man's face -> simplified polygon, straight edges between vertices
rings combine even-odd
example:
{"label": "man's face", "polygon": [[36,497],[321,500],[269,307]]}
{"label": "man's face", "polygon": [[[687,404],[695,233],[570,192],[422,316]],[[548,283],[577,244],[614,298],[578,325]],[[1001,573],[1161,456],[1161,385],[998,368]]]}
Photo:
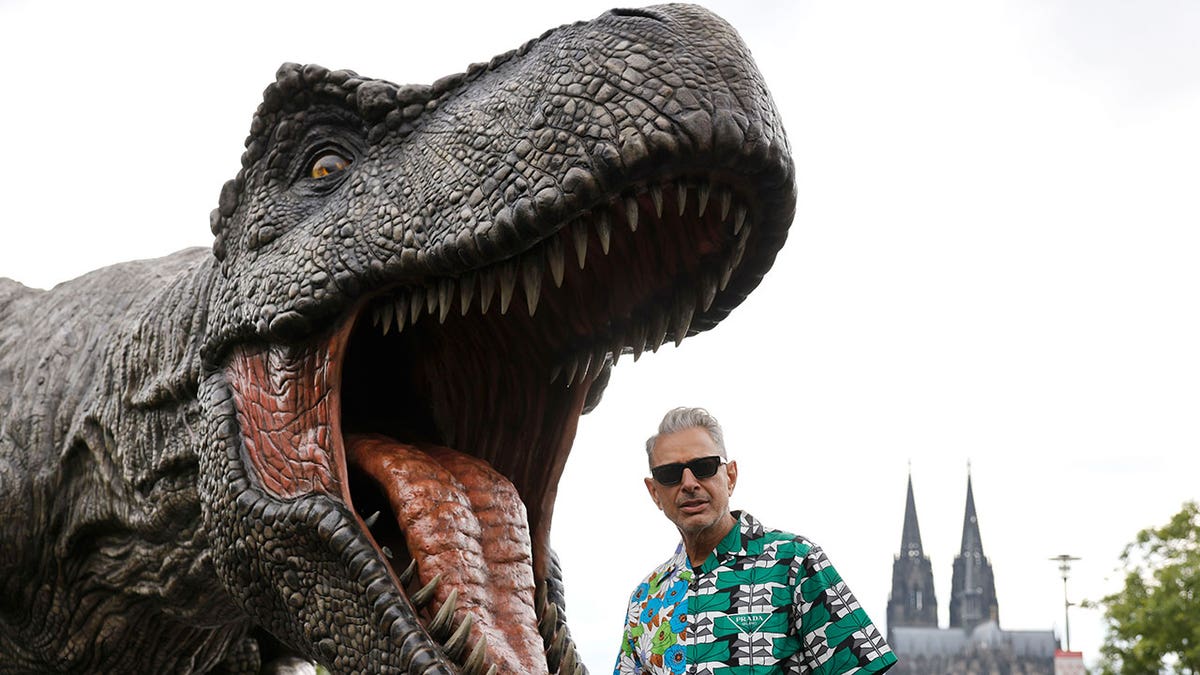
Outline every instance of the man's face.
{"label": "man's face", "polygon": [[[664,486],[652,478],[645,478],[646,486],[654,502],[685,536],[697,534],[717,525],[729,510],[729,499],[735,487],[737,475],[736,462],[729,462],[719,468],[712,477],[698,480],[689,469],[684,469],[681,483],[671,486]],[[659,436],[652,451],[650,465],[654,467],[674,463],[684,463],[695,459],[722,454],[706,430],[699,427],[692,427],[673,433]]]}

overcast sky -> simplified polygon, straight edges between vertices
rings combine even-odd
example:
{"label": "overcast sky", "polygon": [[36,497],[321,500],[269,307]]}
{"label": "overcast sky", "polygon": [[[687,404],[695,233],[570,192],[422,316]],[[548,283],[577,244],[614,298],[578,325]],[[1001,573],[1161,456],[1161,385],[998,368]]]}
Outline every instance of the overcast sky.
{"label": "overcast sky", "polygon": [[[1098,598],[1118,584],[1117,556],[1139,529],[1164,522],[1196,493],[1200,467],[1200,198],[1200,5],[1186,2],[737,2],[708,3],[739,30],[771,87],[795,151],[801,199],[789,240],[760,289],[715,331],[617,368],[600,409],[584,419],[561,487],[552,541],[564,560],[571,626],[593,673],[612,667],[627,595],[639,578],[671,553],[678,537],[645,494],[643,442],[666,409],[680,404],[707,406],[722,422],[741,477],[733,502],[771,525],[807,535],[822,545],[881,629],[901,531],[906,477],[910,462],[924,544],[933,561],[942,623],[947,623],[952,560],[959,546],[969,461],[985,551],[994,565],[1002,628],[1062,630],[1063,586],[1050,556],[1080,555],[1071,583],[1073,599]],[[510,49],[558,24],[599,15],[611,2],[418,3],[50,2],[0,0],[0,61],[8,70],[0,108],[4,158],[0,165],[0,274],[43,288],[104,265],[212,243],[207,220],[223,182],[235,174],[253,110],[281,61],[312,62],[404,83],[429,82]],[[1071,645],[1094,659],[1103,633],[1098,612],[1074,609]]]}

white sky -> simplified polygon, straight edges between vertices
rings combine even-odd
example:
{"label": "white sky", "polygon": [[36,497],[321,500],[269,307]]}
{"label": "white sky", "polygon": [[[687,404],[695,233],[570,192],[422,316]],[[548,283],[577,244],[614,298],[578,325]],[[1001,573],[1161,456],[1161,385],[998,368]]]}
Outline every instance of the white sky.
{"label": "white sky", "polygon": [[[1138,529],[1162,523],[1198,492],[1200,380],[1200,199],[1200,5],[1184,2],[738,2],[709,3],[743,34],[777,99],[796,154],[801,199],[790,239],[761,288],[716,331],[618,368],[600,409],[584,420],[562,485],[553,540],[565,563],[572,630],[593,673],[611,668],[627,595],[638,578],[672,552],[677,536],[644,494],[642,445],[664,410],[679,404],[708,406],[721,420],[742,477],[733,504],[822,544],[871,616],[883,627],[893,556],[899,549],[907,465],[911,461],[924,544],[933,561],[943,626],[947,622],[951,564],[960,542],[967,460],[971,463],[984,547],[994,566],[1003,628],[1062,630],[1062,583],[1050,555],[1080,555],[1071,583],[1073,599],[1097,598],[1118,584],[1117,555]],[[235,174],[253,110],[281,61],[314,62],[402,83],[430,81],[517,46],[551,26],[600,14],[608,2],[422,3],[209,2],[201,4],[0,0],[0,60],[8,70],[0,111],[5,159],[0,165],[0,274],[44,288],[100,266],[211,243],[207,220],[223,182]],[[1094,659],[1103,632],[1097,611],[1072,611],[1072,646]]]}

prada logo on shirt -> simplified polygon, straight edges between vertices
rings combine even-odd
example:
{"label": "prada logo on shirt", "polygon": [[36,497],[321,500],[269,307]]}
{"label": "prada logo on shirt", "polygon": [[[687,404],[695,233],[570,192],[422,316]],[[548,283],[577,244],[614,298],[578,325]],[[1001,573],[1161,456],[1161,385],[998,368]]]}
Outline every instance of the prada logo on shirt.
{"label": "prada logo on shirt", "polygon": [[727,629],[731,628],[738,632],[749,635],[757,631],[766,621],[770,615],[769,613],[740,613],[742,614],[724,615],[719,617],[718,623],[725,623]]}

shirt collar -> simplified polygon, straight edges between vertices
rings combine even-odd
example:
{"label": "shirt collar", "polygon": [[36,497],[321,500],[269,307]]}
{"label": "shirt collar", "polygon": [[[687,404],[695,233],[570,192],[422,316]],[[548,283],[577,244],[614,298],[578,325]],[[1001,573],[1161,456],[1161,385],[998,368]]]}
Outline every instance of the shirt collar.
{"label": "shirt collar", "polygon": [[720,562],[734,556],[746,554],[746,543],[756,537],[756,533],[762,534],[762,525],[748,513],[744,511],[735,510],[730,513],[735,517],[736,523],[719,543],[715,549],[708,557],[701,566],[700,571],[706,573],[717,567]]}
{"label": "shirt collar", "polygon": [[656,571],[656,574],[664,574],[662,575],[673,574],[679,570],[691,569],[690,565],[683,542],[681,540],[673,556]]}

